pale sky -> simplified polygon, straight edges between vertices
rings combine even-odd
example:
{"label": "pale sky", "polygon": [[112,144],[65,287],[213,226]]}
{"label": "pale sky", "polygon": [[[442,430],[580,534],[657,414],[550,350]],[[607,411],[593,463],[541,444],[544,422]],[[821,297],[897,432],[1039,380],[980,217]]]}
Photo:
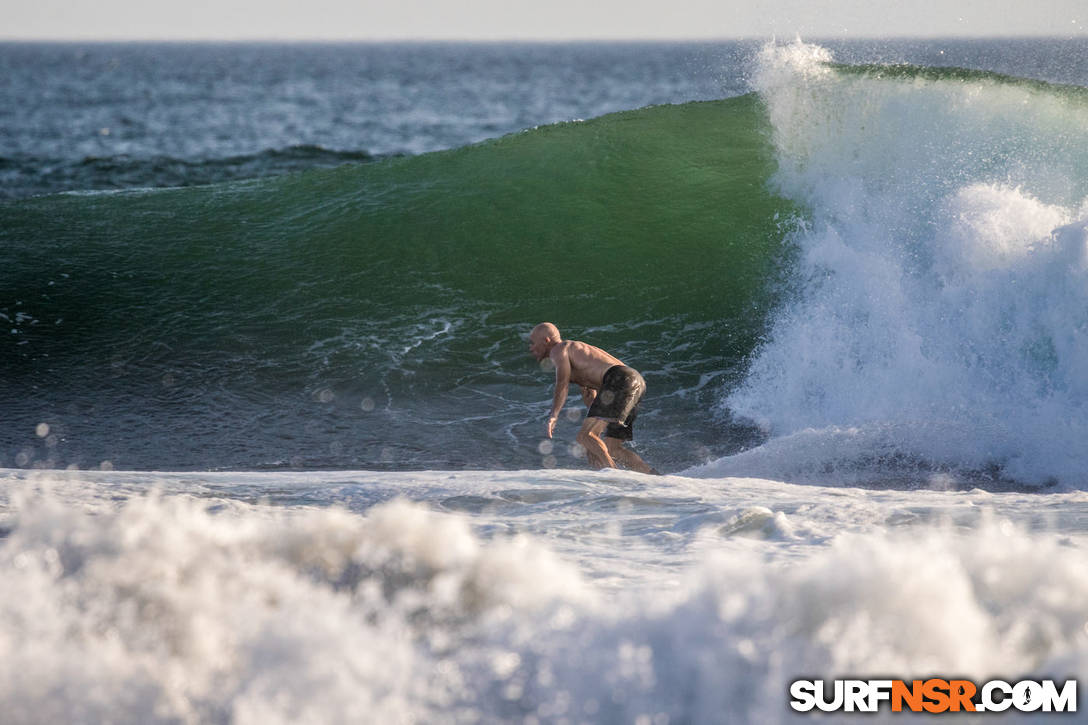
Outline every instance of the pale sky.
{"label": "pale sky", "polygon": [[278,39],[345,40],[438,39],[499,40],[760,38],[801,36],[811,38],[1049,35],[1064,37],[1088,35],[1088,0],[461,0],[49,0],[0,0],[0,39],[179,39],[238,40]]}

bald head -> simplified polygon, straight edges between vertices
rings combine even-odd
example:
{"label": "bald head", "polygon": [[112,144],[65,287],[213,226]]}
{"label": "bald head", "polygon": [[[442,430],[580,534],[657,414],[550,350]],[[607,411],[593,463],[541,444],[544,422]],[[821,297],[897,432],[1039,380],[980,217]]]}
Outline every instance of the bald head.
{"label": "bald head", "polygon": [[541,322],[533,328],[530,337],[537,336],[544,336],[553,338],[556,342],[561,341],[560,333],[557,327],[553,324],[549,322]]}
{"label": "bald head", "polygon": [[529,336],[530,347],[530,351],[538,360],[542,360],[548,356],[552,347],[562,341],[560,333],[557,327],[553,324],[549,322],[542,322],[534,327]]}

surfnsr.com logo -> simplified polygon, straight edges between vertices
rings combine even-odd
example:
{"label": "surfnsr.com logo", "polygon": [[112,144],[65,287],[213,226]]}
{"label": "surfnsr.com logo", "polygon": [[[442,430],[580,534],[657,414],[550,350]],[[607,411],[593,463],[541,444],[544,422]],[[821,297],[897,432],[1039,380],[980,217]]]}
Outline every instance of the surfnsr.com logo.
{"label": "surfnsr.com logo", "polygon": [[828,683],[823,680],[796,680],[790,684],[790,706],[794,711],[807,712],[815,709],[825,712],[876,712],[886,703],[893,712],[923,712],[934,713],[957,712],[1003,712],[1012,709],[1022,712],[1077,712],[1077,680],[1067,680],[1060,687],[1052,680],[1027,680],[1011,683],[1000,680],[991,680],[980,686],[970,680],[932,678],[925,680],[838,680]]}

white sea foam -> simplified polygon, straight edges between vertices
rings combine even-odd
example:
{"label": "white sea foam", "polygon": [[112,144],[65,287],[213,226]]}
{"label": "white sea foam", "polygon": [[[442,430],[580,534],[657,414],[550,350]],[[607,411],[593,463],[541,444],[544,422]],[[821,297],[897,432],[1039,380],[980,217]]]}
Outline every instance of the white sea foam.
{"label": "white sea foam", "polygon": [[[29,496],[6,512],[7,535],[0,542],[0,686],[5,723],[104,721],[120,723],[187,722],[497,722],[529,718],[544,722],[776,722],[788,719],[785,682],[797,676],[873,675],[1067,678],[1088,668],[1088,577],[1083,570],[1088,500],[1079,492],[1056,496],[970,492],[872,492],[734,479],[703,481],[569,472],[475,473],[451,483],[449,473],[403,474],[387,481],[423,504],[394,501],[357,513],[339,509],[286,508],[154,493],[83,509],[77,488]],[[528,502],[517,514],[442,514],[431,509],[457,487],[462,496],[514,495],[519,480],[523,494],[563,486],[599,497],[627,490],[630,513],[593,514],[587,507]],[[1052,522],[1058,533],[1032,533],[1022,523],[1055,505],[1074,519]],[[619,586],[586,575],[605,566],[644,571]],[[274,491],[292,483],[289,474],[238,477],[247,492],[259,483]],[[112,489],[107,476],[78,474],[92,499]],[[637,529],[649,509],[671,534],[665,538]],[[603,555],[601,528],[613,517],[621,522]],[[355,473],[361,488],[388,476]],[[484,537],[501,520],[516,533]],[[155,474],[128,474],[132,481],[155,482]],[[211,477],[225,489],[231,476]]]}
{"label": "white sea foam", "polygon": [[429,720],[428,713],[465,697],[458,662],[445,666],[461,619],[476,620],[511,610],[526,618],[560,599],[569,606],[590,607],[593,600],[575,569],[521,537],[481,546],[463,519],[437,515],[403,502],[384,505],[365,518],[334,509],[285,514],[236,506],[231,514],[214,516],[196,499],[134,497],[116,512],[89,515],[46,498],[24,506],[0,551],[0,564],[6,584],[0,600],[0,700],[5,703],[4,722],[340,722]]}
{"label": "white sea foam", "polygon": [[[1076,485],[1088,482],[1083,442],[1088,434],[1088,219],[1084,198],[1088,188],[1088,110],[1082,98],[1037,86],[984,78],[883,77],[879,72],[837,71],[822,48],[798,44],[764,48],[753,81],[768,106],[780,168],[775,180],[782,192],[806,206],[811,216],[795,239],[801,264],[794,299],[779,312],[745,382],[724,403],[734,413],[759,421],[775,438],[826,435],[821,445],[794,446],[794,454],[817,456],[758,471],[768,476],[856,456],[886,460],[891,456],[965,469],[999,468],[1002,474],[1029,483],[1056,478]],[[749,455],[745,462],[720,462],[716,474],[740,473],[755,460]],[[868,451],[853,449],[867,441],[877,445]]]}

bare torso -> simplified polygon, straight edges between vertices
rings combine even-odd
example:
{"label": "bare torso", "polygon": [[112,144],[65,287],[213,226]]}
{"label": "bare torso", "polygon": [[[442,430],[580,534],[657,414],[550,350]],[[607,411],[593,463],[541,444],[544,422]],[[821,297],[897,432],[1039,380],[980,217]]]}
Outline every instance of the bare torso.
{"label": "bare torso", "polygon": [[623,365],[622,361],[601,349],[583,342],[570,340],[561,342],[553,347],[550,356],[554,362],[558,363],[557,356],[561,357],[565,356],[569,360],[570,372],[570,382],[582,386],[596,390],[600,389],[604,373],[610,368],[616,365]]}

